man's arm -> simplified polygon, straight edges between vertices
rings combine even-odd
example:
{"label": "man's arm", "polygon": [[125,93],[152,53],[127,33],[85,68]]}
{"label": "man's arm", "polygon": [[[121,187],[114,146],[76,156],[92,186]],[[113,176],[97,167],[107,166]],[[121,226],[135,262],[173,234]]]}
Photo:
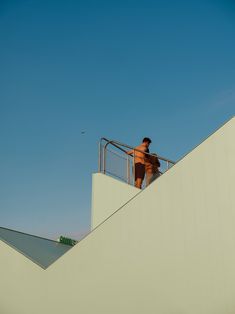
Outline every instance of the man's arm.
{"label": "man's arm", "polygon": [[138,146],[134,149],[127,152],[128,155],[134,155],[135,149],[136,151],[138,152],[136,153],[141,152],[145,153],[147,150],[148,149],[144,147],[141,145],[139,146]]}
{"label": "man's arm", "polygon": [[129,156],[130,155],[134,154],[134,150],[131,150],[126,152]]}

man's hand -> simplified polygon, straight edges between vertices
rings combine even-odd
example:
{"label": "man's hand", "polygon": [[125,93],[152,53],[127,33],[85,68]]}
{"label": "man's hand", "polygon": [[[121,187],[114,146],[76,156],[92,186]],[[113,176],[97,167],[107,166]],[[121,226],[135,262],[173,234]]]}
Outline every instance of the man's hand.
{"label": "man's hand", "polygon": [[126,152],[127,155],[131,155],[134,154],[134,150],[131,150]]}

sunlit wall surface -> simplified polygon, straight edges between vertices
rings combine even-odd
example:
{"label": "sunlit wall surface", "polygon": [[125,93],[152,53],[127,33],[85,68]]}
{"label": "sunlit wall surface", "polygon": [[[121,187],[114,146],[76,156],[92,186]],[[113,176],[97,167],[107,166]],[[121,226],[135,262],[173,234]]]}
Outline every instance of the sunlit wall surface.
{"label": "sunlit wall surface", "polygon": [[[0,240],[0,313],[7,314],[111,314],[175,313],[200,314],[233,314],[235,307],[235,239],[235,196],[234,192],[235,172],[234,162],[235,158],[235,119],[233,118],[148,187],[135,195],[112,214],[102,223],[68,252],[59,258],[45,270]],[[112,190],[112,179],[98,175],[93,183],[101,188],[109,185],[109,194],[118,193],[115,186]],[[101,206],[100,213],[104,213],[101,200],[96,204],[94,199],[94,210],[100,210],[96,205]]]}

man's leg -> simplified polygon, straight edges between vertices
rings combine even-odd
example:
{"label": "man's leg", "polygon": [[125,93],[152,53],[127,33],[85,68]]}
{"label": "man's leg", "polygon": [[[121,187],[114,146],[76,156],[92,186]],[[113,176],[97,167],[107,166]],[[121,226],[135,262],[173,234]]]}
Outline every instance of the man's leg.
{"label": "man's leg", "polygon": [[140,163],[136,163],[135,166],[135,187],[139,188],[140,190],[141,186],[141,165]]}
{"label": "man's leg", "polygon": [[141,188],[143,179],[142,181],[142,178],[136,178],[135,183],[135,187],[139,188],[140,190]]}
{"label": "man's leg", "polygon": [[140,163],[136,163],[135,166],[135,187],[139,188],[140,189],[141,189],[143,180],[144,179],[145,171],[145,167],[144,165]]}

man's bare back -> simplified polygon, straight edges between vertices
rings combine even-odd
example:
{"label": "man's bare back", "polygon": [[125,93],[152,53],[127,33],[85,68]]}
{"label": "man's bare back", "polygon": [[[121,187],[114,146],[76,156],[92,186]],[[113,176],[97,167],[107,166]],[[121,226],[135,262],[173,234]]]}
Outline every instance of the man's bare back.
{"label": "man's bare back", "polygon": [[133,152],[134,156],[134,163],[138,163],[145,164],[145,156],[144,152],[148,151],[147,150],[147,148],[142,142],[142,144],[136,147]]}

